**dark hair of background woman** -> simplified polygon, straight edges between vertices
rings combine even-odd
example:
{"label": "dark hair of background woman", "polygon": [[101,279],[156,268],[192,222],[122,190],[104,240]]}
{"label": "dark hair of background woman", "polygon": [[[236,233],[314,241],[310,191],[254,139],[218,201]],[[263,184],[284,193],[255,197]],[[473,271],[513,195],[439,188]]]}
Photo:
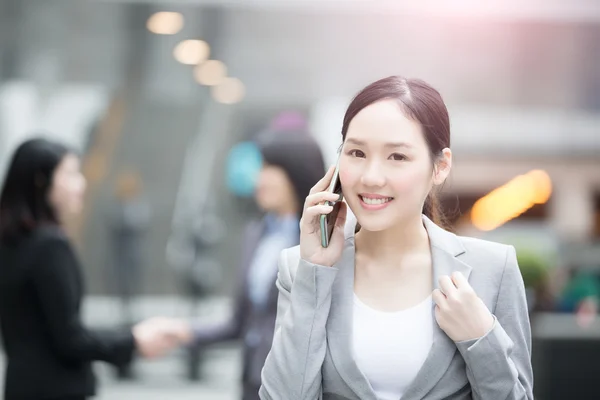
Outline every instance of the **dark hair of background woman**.
{"label": "dark hair of background woman", "polygon": [[66,155],[72,153],[68,148],[60,144],[41,138],[33,138],[22,143],[15,152],[9,164],[0,196],[0,244],[15,244],[38,226],[42,224],[55,224],[59,222],[55,211],[49,203],[49,196],[54,172]]}
{"label": "dark hair of background woman", "polygon": [[321,150],[317,142],[307,132],[271,132],[259,141],[259,148],[265,163],[271,165],[278,166],[284,170],[289,178],[294,189],[299,208],[298,213],[298,218],[300,218],[305,200],[309,193],[311,188],[325,175],[326,170]]}

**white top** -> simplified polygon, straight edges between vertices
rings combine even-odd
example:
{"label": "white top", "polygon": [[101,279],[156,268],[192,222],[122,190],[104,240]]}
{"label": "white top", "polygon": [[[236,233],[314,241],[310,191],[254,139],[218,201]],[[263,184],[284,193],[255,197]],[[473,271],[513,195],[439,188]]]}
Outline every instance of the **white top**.
{"label": "white top", "polygon": [[366,305],[355,294],[354,299],[353,332],[353,346],[354,358],[359,368],[369,381],[379,400],[399,400],[416,376],[428,355],[433,341],[433,312],[431,295],[419,304],[408,309],[397,312],[385,312],[376,310]]}

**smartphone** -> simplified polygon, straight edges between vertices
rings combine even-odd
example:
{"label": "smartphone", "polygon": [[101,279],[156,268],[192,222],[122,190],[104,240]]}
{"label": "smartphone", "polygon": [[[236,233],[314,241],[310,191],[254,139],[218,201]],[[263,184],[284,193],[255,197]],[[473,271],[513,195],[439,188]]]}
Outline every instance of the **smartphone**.
{"label": "smartphone", "polygon": [[[328,247],[328,246],[342,203],[341,199],[335,202],[326,201],[325,204],[333,206],[333,210],[328,214],[320,216],[320,223],[321,241],[322,247]],[[333,193],[342,194],[341,184],[339,178],[339,159],[338,159],[332,179],[327,191]]]}

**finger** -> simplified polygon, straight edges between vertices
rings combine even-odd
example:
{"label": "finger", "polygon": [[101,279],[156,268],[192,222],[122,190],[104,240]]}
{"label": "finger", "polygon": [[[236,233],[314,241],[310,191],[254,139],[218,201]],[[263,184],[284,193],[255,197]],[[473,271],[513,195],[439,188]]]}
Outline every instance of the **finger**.
{"label": "finger", "polygon": [[311,206],[324,203],[325,201],[336,202],[340,199],[340,195],[335,193],[325,192],[318,192],[307,196],[304,206],[305,209]]}
{"label": "finger", "polygon": [[439,289],[435,289],[432,293],[432,298],[436,305],[439,307],[446,304],[447,300],[445,296]]}
{"label": "finger", "polygon": [[443,275],[438,280],[441,291],[447,296],[445,297],[452,297],[457,294],[457,289],[456,287],[450,278],[449,276]]}
{"label": "finger", "polygon": [[471,287],[469,283],[465,277],[461,272],[457,271],[456,271],[452,273],[451,277],[454,284],[458,289],[470,289]]}
{"label": "finger", "polygon": [[301,218],[307,222],[312,222],[312,220],[316,217],[320,215],[325,215],[330,213],[333,209],[333,207],[329,205],[323,205],[319,204],[308,208],[304,210],[303,217]]}
{"label": "finger", "polygon": [[312,194],[324,191],[327,189],[331,181],[333,174],[334,174],[335,166],[331,166],[328,170],[324,177],[319,180],[310,190],[310,194]]}

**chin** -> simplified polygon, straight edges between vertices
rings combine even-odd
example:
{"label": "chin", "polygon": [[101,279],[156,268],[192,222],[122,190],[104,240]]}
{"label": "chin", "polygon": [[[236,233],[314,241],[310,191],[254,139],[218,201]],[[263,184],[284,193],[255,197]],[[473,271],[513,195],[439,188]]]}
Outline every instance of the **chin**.
{"label": "chin", "polygon": [[393,208],[386,210],[372,212],[364,210],[359,204],[355,213],[354,208],[351,208],[356,219],[362,228],[371,232],[379,232],[394,228],[396,226],[406,221],[404,210],[401,211]]}
{"label": "chin", "polygon": [[361,229],[371,232],[378,232],[387,230],[393,226],[389,220],[385,221],[378,221],[372,218],[357,218],[357,220],[360,225]]}
{"label": "chin", "polygon": [[366,215],[360,209],[358,213],[353,212],[359,225],[360,225],[362,229],[373,232],[383,231],[388,229],[394,225],[394,218],[390,218],[388,214],[387,218],[386,215]]}
{"label": "chin", "polygon": [[69,214],[73,216],[75,216],[80,215],[83,210],[83,204],[79,203],[75,204],[73,204],[68,211]]}

